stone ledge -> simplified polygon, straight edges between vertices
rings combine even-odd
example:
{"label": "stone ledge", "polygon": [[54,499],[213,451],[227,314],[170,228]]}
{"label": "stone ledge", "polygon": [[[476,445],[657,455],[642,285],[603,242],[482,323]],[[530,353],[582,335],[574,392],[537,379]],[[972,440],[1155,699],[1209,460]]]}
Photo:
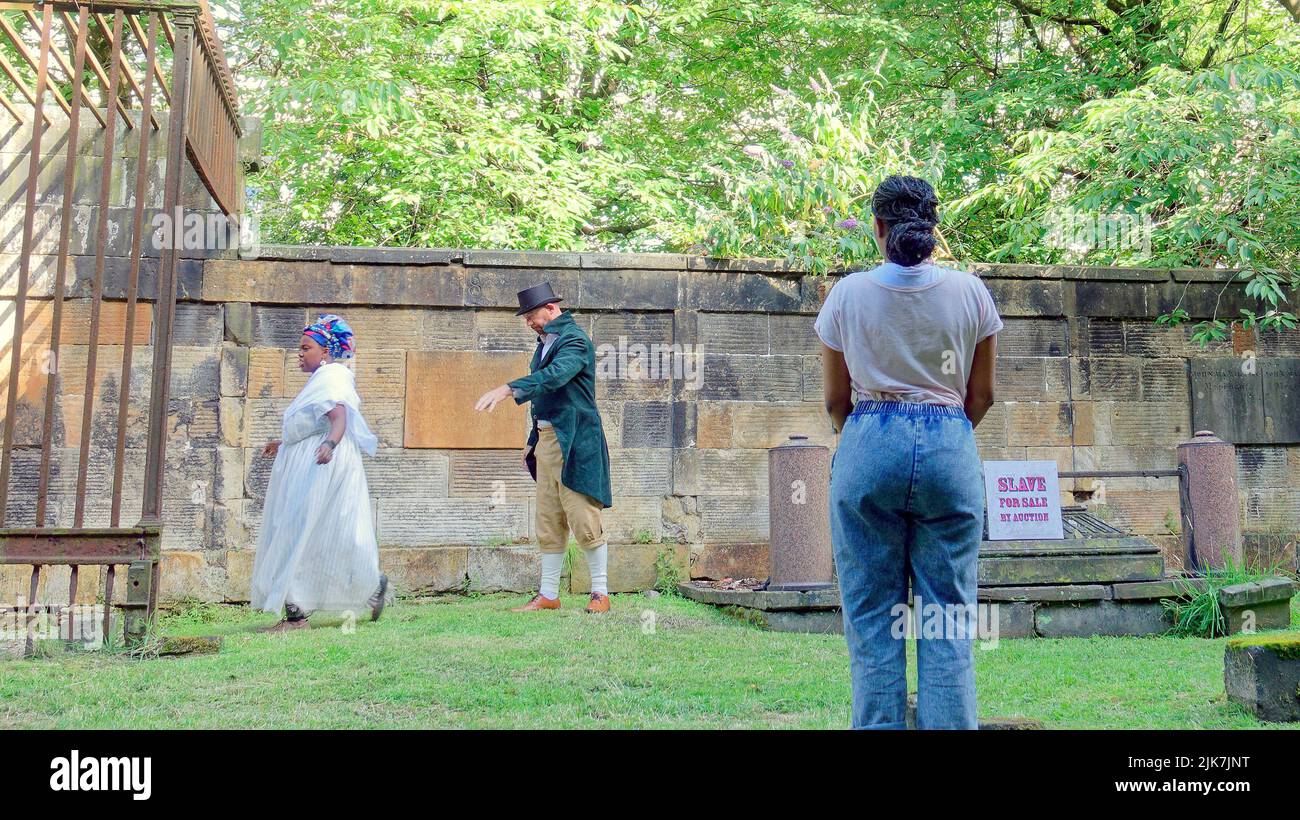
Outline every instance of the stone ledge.
{"label": "stone ledge", "polygon": [[[260,246],[258,255],[243,258],[266,260],[306,260],[356,264],[399,265],[444,265],[458,261],[466,266],[515,267],[546,269],[625,269],[704,272],[749,272],[773,275],[805,275],[808,271],[783,259],[761,258],[723,258],[671,253],[638,253],[546,251],[478,248],[424,248],[320,246],[268,244]],[[967,270],[983,278],[1140,282],[1221,282],[1236,278],[1236,270],[1184,268],[1131,268],[1123,267],[966,262],[946,260],[942,263]],[[841,269],[830,271],[829,277],[841,276],[853,271]]]}
{"label": "stone ledge", "polygon": [[737,606],[767,612],[798,610],[838,610],[840,605],[839,589],[834,587],[812,591],[771,590],[721,590],[693,583],[681,583],[678,588],[683,597],[702,603],[723,606]]}
{"label": "stone ledge", "polygon": [[1240,607],[1252,605],[1270,603],[1281,600],[1289,600],[1294,593],[1294,584],[1287,578],[1268,578],[1260,581],[1222,587],[1218,592],[1219,604],[1224,607]]}

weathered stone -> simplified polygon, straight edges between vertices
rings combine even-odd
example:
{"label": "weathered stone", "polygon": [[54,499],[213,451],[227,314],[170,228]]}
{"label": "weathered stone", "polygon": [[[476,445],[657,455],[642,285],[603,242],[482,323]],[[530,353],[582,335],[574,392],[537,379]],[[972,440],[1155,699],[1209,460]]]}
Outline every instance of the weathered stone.
{"label": "weathered stone", "polygon": [[364,466],[371,495],[378,497],[414,497],[423,498],[446,497],[449,493],[449,457],[446,453],[393,448],[379,450],[375,456],[365,459]]}
{"label": "weathered stone", "polygon": [[699,317],[699,341],[705,352],[710,354],[753,355],[766,356],[769,352],[769,336],[768,317],[762,314],[740,313],[702,313]]}
{"label": "weathered stone", "polygon": [[1070,404],[1062,402],[1011,402],[1006,404],[1008,415],[1008,440],[1012,445],[1029,446],[1067,446],[1071,445],[1072,417]]}
{"label": "weathered stone", "polygon": [[357,353],[353,366],[355,373],[357,391],[363,400],[363,412],[366,403],[383,398],[404,399],[406,395],[406,380],[405,376],[406,352],[402,350],[368,349]]}
{"label": "weathered stone", "polygon": [[[529,359],[537,345],[539,337],[525,325],[522,319],[509,311],[484,310],[472,313],[474,322],[473,335],[476,349],[492,352],[512,351],[529,353]],[[466,348],[469,340],[462,338],[456,347]]]}
{"label": "weathered stone", "polygon": [[471,591],[490,592],[504,591],[517,592],[535,591],[539,584],[541,568],[540,553],[533,547],[469,547],[467,565],[468,587]]}
{"label": "weathered stone", "polygon": [[221,397],[245,396],[247,392],[249,371],[249,348],[240,346],[230,343],[224,343],[221,353],[220,374]]}
{"label": "weathered stone", "polygon": [[308,318],[308,312],[302,308],[281,308],[258,305],[253,308],[252,322],[253,326],[253,346],[276,348],[283,350],[296,350]]}
{"label": "weathered stone", "polygon": [[1060,358],[1002,356],[999,350],[995,380],[995,395],[1005,401],[1046,401],[1060,398],[1066,394],[1066,359]]}
{"label": "weathered stone", "polygon": [[1012,602],[998,602],[989,605],[996,607],[997,617],[997,634],[988,636],[978,636],[982,638],[1010,639],[1029,638],[1038,636],[1035,630],[1035,607],[1032,603]]}
{"label": "weathered stone", "polygon": [[990,602],[1073,601],[1103,600],[1111,597],[1109,587],[1092,584],[1068,584],[1064,585],[979,587],[977,600]]}
{"label": "weathered stone", "polygon": [[1168,578],[1163,580],[1114,584],[1111,588],[1111,597],[1116,600],[1148,600],[1180,597],[1188,593],[1203,589],[1205,584],[1204,579],[1190,578]]}
{"label": "weathered stone", "polygon": [[1004,321],[1004,329],[998,334],[997,345],[999,357],[1003,355],[1015,357],[1060,357],[1066,355],[1066,323],[1064,319],[1038,319],[1012,318]]}
{"label": "weathered stone", "polygon": [[[236,448],[241,448],[250,445],[247,424],[247,408],[245,399],[234,397],[223,397],[219,402],[219,419],[220,441],[221,445]],[[260,442],[263,444],[279,435],[273,435]]]}
{"label": "weathered stone", "polygon": [[1080,604],[1040,604],[1036,611],[1036,631],[1040,636],[1051,638],[1071,637],[1159,635],[1167,631],[1170,625],[1162,605],[1158,602],[1110,601],[1099,601],[1094,603]]}
{"label": "weathered stone", "polygon": [[215,348],[220,346],[224,338],[224,325],[222,305],[197,304],[180,302],[176,306],[172,336],[172,345],[208,348]]}
{"label": "weathered stone", "polygon": [[772,276],[750,273],[732,273],[700,271],[684,280],[685,307],[708,311],[752,311],[789,313],[799,310],[802,304],[799,278]]}
{"label": "weathered stone", "polygon": [[381,546],[401,546],[426,547],[447,544],[480,544],[498,540],[508,543],[530,536],[528,504],[518,501],[492,504],[490,499],[456,498],[415,498],[381,497],[379,501],[379,518],[378,537]]}
{"label": "weathered stone", "polygon": [[255,557],[255,551],[251,549],[230,549],[226,555],[227,576],[223,599],[232,602],[245,602],[249,600],[251,580]]}
{"label": "weathered stone", "polygon": [[612,543],[628,543],[640,540],[659,542],[663,536],[662,499],[657,497],[615,497],[613,506],[603,512],[602,519],[608,540]]}
{"label": "weathered stone", "polygon": [[[608,588],[611,593],[633,592],[654,587],[659,579],[658,562],[663,561],[676,567],[679,577],[685,577],[688,552],[686,545],[621,543],[610,545],[608,549],[607,572]],[[573,563],[570,587],[572,592],[581,594],[590,593],[590,574],[585,560],[581,559]]]}
{"label": "weathered stone", "polygon": [[624,448],[659,447],[672,447],[673,408],[669,402],[628,402],[623,405],[621,421],[622,444]]}
{"label": "weathered stone", "polygon": [[510,399],[503,401],[489,414],[473,413],[473,405],[479,396],[496,387],[527,374],[531,357],[526,354],[435,351],[410,351],[407,355],[407,386],[404,445],[408,447],[428,447],[462,449],[522,447],[530,424],[526,408]]}
{"label": "weathered stone", "polygon": [[699,449],[699,480],[710,495],[719,496],[723,495],[742,496],[765,500],[768,487],[768,452],[764,450],[739,450]]}
{"label": "weathered stone", "polygon": [[503,450],[472,450],[454,451],[450,453],[450,492],[451,496],[507,501],[526,500],[532,497],[535,491],[535,483],[521,461],[523,439],[519,449]]}
{"label": "weathered stone", "polygon": [[781,610],[763,612],[764,628],[774,632],[790,632],[814,634],[843,634],[843,615],[837,611],[825,610],[803,611]]}
{"label": "weathered stone", "polygon": [[248,350],[247,394],[249,398],[280,398],[285,396],[285,381],[286,351],[282,349],[255,347]]}
{"label": "weathered stone", "polygon": [[705,354],[699,398],[706,400],[784,401],[799,401],[803,399],[802,364],[798,357],[782,356],[741,356]]}
{"label": "weathered stone", "polygon": [[699,500],[701,523],[701,537],[708,543],[747,542],[766,541],[769,537],[767,500],[765,492],[763,497],[736,495],[700,495]]}
{"label": "weathered stone", "polygon": [[814,328],[815,316],[792,314],[790,315],[770,315],[769,322],[770,352],[774,354],[796,354],[820,358],[822,347],[822,343]]}
{"label": "weathered stone", "polygon": [[766,543],[740,543],[704,545],[698,554],[693,557],[691,568],[691,578],[699,579],[746,578],[744,577],[765,578],[769,575],[768,547]]}
{"label": "weathered stone", "polygon": [[620,497],[645,496],[661,497],[671,492],[672,471],[670,450],[659,448],[615,449],[609,452],[611,484],[614,495]]}
{"label": "weathered stone", "polygon": [[1245,636],[1228,640],[1225,650],[1225,688],[1228,699],[1244,707],[1260,720],[1272,722],[1300,722],[1300,633],[1291,633]]}
{"label": "weathered stone", "polygon": [[579,291],[576,304],[585,310],[598,309],[618,309],[632,307],[641,310],[671,310],[679,305],[679,277],[675,272],[638,270],[583,270],[579,278]]}
{"label": "weathered stone", "polygon": [[380,565],[389,578],[391,586],[397,596],[417,595],[463,589],[467,583],[468,559],[469,550],[464,547],[438,547],[434,548],[393,548],[380,550]]}
{"label": "weathered stone", "polygon": [[980,557],[979,562],[979,585],[983,587],[1040,584],[1108,583],[1130,581],[1156,580],[1163,576],[1163,563],[1158,553],[1153,555],[1067,555],[1047,557]]}
{"label": "weathered stone", "polygon": [[681,583],[678,591],[689,600],[716,605],[731,605],[763,611],[784,611],[838,610],[841,602],[838,587],[802,591],[786,590],[718,589],[710,586],[694,583]]}

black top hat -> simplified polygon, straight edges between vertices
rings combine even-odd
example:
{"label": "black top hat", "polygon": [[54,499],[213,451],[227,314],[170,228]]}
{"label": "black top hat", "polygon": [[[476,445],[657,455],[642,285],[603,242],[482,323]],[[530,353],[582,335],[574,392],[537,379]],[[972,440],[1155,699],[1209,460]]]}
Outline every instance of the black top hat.
{"label": "black top hat", "polygon": [[520,308],[515,312],[518,317],[544,305],[562,301],[562,297],[556,296],[549,282],[544,282],[519,292],[517,296]]}

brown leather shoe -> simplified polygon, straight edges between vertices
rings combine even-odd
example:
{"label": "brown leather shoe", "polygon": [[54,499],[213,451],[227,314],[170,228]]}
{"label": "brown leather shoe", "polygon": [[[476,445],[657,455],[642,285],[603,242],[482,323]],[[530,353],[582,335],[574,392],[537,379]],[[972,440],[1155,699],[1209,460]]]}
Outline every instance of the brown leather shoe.
{"label": "brown leather shoe", "polygon": [[610,600],[608,595],[593,592],[590,596],[590,600],[585,610],[588,613],[604,613],[610,611]]}
{"label": "brown leather shoe", "polygon": [[561,608],[561,603],[559,598],[551,599],[546,598],[540,594],[537,594],[526,604],[520,607],[514,608],[510,611],[517,612],[527,612],[543,610],[553,610]]}

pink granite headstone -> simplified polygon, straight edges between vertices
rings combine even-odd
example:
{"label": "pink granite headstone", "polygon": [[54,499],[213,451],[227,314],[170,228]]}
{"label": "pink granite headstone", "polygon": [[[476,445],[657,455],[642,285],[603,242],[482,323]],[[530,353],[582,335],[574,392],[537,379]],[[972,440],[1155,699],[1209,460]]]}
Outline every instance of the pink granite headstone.
{"label": "pink granite headstone", "polygon": [[803,590],[829,587],[835,582],[829,524],[829,497],[830,451],[826,446],[810,444],[805,436],[791,436],[787,443],[769,450],[769,510],[770,532],[769,561],[769,590]]}
{"label": "pink granite headstone", "polygon": [[1222,567],[1228,558],[1239,565],[1242,558],[1239,517],[1239,503],[1236,478],[1237,468],[1234,445],[1220,439],[1210,430],[1197,431],[1192,439],[1181,444],[1177,447],[1179,464],[1186,467],[1187,496],[1183,504],[1190,508],[1190,526],[1188,522],[1188,509],[1184,509],[1183,543],[1186,568],[1200,574],[1211,568]]}

